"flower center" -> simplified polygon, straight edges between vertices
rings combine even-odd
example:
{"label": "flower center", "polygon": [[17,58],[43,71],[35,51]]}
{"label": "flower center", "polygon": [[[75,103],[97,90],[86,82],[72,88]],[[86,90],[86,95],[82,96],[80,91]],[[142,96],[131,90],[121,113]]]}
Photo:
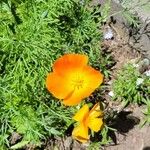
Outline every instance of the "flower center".
{"label": "flower center", "polygon": [[75,77],[72,81],[72,85],[75,89],[79,89],[83,87],[84,83],[83,77],[82,79],[80,76]]}

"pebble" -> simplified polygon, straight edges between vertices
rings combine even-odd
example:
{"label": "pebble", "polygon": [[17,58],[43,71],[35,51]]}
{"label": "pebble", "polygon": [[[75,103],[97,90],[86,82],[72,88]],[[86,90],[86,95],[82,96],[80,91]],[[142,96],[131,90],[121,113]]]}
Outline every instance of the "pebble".
{"label": "pebble", "polygon": [[112,97],[114,96],[114,92],[112,91],[111,91],[107,94]]}
{"label": "pebble", "polygon": [[114,37],[112,29],[111,29],[109,26],[104,34],[104,39],[106,40],[110,40]]}

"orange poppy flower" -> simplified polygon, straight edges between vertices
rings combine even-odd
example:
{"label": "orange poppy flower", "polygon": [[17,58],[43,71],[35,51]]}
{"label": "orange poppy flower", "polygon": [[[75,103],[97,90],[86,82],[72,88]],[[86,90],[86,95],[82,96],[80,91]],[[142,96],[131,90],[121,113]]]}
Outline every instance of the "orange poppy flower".
{"label": "orange poppy flower", "polygon": [[92,131],[96,132],[100,131],[101,128],[103,124],[103,117],[102,117],[103,115],[102,110],[101,112],[100,107],[98,103],[89,111],[89,108],[87,104],[86,104],[77,112],[73,118],[75,120],[79,122],[78,126],[75,127],[72,133],[73,138],[83,143],[87,142],[89,140],[89,136],[88,133],[89,127]]}
{"label": "orange poppy flower", "polygon": [[88,61],[88,57],[86,55],[76,54],[65,54],[65,55],[61,57],[56,60],[53,66],[53,72],[48,74],[46,81],[46,86],[49,91],[57,98],[64,101],[63,102],[64,104],[69,106],[78,104],[81,100],[87,97],[102,83],[103,79],[103,75],[98,71],[87,65]]}

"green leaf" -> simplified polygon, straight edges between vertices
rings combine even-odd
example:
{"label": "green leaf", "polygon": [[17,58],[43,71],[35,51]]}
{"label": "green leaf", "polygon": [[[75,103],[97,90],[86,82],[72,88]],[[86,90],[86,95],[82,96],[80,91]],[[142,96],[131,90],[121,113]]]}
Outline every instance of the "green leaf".
{"label": "green leaf", "polygon": [[23,147],[29,143],[29,141],[22,141],[10,147],[10,149],[18,149]]}

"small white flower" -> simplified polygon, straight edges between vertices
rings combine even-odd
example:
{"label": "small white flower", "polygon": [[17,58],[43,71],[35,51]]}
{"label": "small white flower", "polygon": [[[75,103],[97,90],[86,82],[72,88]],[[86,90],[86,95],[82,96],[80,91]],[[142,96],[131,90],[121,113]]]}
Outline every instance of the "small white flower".
{"label": "small white flower", "polygon": [[81,107],[78,105],[75,107],[79,110]]}
{"label": "small white flower", "polygon": [[114,96],[114,92],[112,91],[111,91],[107,94],[112,97]]}
{"label": "small white flower", "polygon": [[143,83],[144,79],[140,78],[138,78],[136,82],[137,87],[138,86]]}
{"label": "small white flower", "polygon": [[150,70],[147,70],[147,72],[146,70],[144,74],[149,77],[150,77]]}
{"label": "small white flower", "polygon": [[85,0],[80,0],[80,4],[83,5],[85,2]]}
{"label": "small white flower", "polygon": [[138,68],[139,66],[139,64],[133,64],[133,67]]}

